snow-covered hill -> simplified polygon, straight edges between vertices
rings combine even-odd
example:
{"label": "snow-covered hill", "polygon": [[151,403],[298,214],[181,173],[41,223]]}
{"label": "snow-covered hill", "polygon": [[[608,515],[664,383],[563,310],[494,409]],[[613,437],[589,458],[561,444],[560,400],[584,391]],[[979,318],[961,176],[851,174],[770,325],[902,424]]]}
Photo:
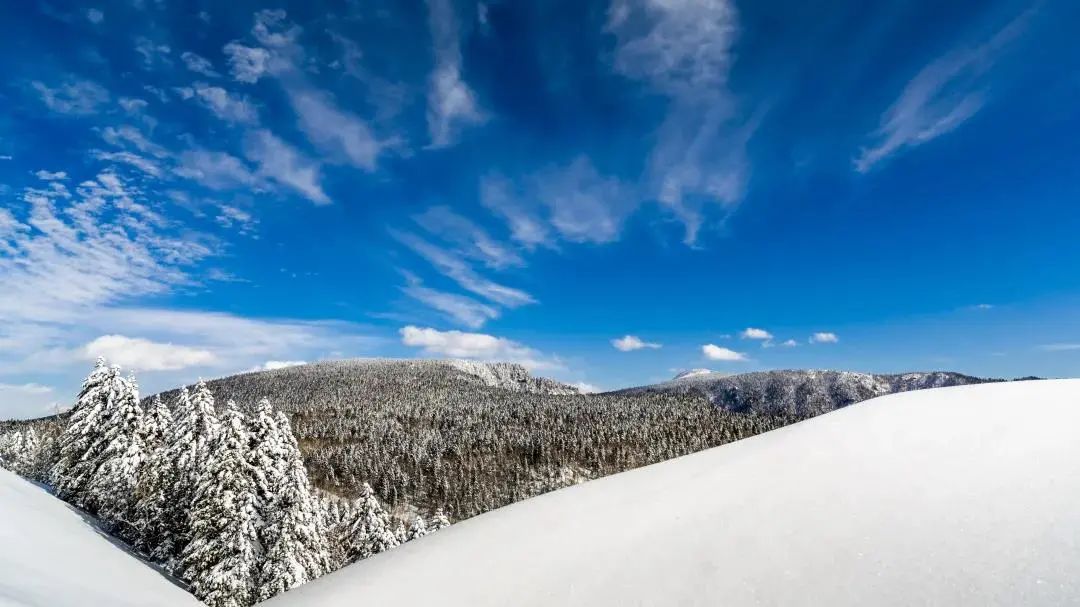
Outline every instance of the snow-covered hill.
{"label": "snow-covered hill", "polygon": [[620,390],[619,394],[645,394],[656,393],[703,396],[715,405],[731,411],[757,411],[770,412],[781,411],[801,415],[812,415],[830,411],[882,395],[913,390],[971,384],[993,381],[951,372],[915,372],[899,374],[873,374],[844,371],[822,370],[782,370],[744,373],[729,375],[698,369],[677,375],[673,380],[657,384]]}
{"label": "snow-covered hill", "polygon": [[128,553],[117,543],[94,528],[80,513],[42,489],[6,470],[0,469],[0,605],[18,607],[66,607],[107,606],[111,607],[182,606],[198,607],[200,603],[149,566]]}
{"label": "snow-covered hill", "polygon": [[276,606],[415,605],[1053,605],[1080,604],[1080,453],[1080,379],[976,385],[894,394],[739,442],[550,493],[473,518],[427,538],[344,569],[268,602]]}

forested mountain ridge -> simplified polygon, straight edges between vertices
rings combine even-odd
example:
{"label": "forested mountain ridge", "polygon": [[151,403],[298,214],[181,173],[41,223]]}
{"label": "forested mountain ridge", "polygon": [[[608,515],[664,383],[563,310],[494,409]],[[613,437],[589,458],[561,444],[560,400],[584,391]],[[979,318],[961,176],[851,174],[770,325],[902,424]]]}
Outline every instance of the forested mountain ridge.
{"label": "forested mountain ridge", "polygon": [[[568,385],[530,375],[521,365],[459,361],[370,359],[323,362],[268,371],[247,373],[205,382],[218,401],[234,400],[242,409],[266,397],[289,417],[312,481],[321,489],[355,498],[366,481],[397,512],[418,510],[427,515],[443,507],[457,520],[581,481],[669,459],[773,429],[800,419],[789,415],[746,415],[717,410],[702,397],[691,395],[587,395]],[[165,403],[175,402],[178,390],[160,394]]]}
{"label": "forested mountain ridge", "polygon": [[952,372],[913,372],[897,374],[874,374],[845,371],[823,370],[783,370],[754,372],[730,375],[696,370],[678,375],[668,382],[619,390],[616,394],[672,394],[703,397],[716,406],[731,411],[783,412],[800,416],[817,415],[872,398],[889,394],[923,389],[1004,381],[999,379],[985,379]]}

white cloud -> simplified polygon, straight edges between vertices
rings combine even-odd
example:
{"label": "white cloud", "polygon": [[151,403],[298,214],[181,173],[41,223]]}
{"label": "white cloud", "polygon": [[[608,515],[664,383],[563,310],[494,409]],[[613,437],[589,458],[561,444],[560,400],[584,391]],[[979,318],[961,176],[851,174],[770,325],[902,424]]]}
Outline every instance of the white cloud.
{"label": "white cloud", "polygon": [[8,241],[9,255],[0,256],[0,282],[6,287],[0,290],[0,319],[7,322],[79,317],[86,308],[110,303],[123,298],[159,294],[188,281],[183,269],[208,255],[211,251],[190,233],[184,238],[154,229],[161,220],[148,209],[139,192],[128,190],[115,174],[103,171],[95,180],[82,181],[72,193],[61,182],[52,181],[48,190],[28,189],[22,197],[28,208],[14,239]]}
{"label": "white cloud", "polygon": [[100,356],[105,358],[111,363],[120,365],[138,371],[160,371],[184,369],[190,367],[207,366],[215,360],[213,354],[206,350],[168,343],[158,343],[142,338],[132,338],[121,335],[103,335],[82,347],[85,359],[92,360]]}
{"label": "white cloud", "polygon": [[563,238],[571,242],[607,243],[618,239],[625,218],[635,209],[636,201],[617,179],[606,177],[597,172],[587,157],[581,156],[565,167],[544,171],[533,178],[536,196],[548,209],[551,224]]}
{"label": "white cloud", "polygon": [[421,348],[424,355],[474,359],[488,361],[517,362],[531,369],[554,368],[562,366],[558,361],[544,356],[539,352],[514,341],[486,334],[455,331],[441,331],[431,328],[421,328],[413,326],[405,326],[400,331],[402,343],[407,346]]}
{"label": "white cloud", "polygon": [[87,115],[96,113],[101,106],[109,101],[110,96],[107,90],[95,83],[85,80],[71,80],[54,87],[50,87],[39,81],[32,81],[31,86],[40,96],[42,100],[49,109],[57,113],[73,115]]}
{"label": "white cloud", "polygon": [[740,333],[740,337],[743,339],[762,340],[773,340],[773,335],[764,329],[756,328],[752,328],[747,328]]}
{"label": "white cloud", "polygon": [[327,204],[331,201],[320,186],[320,167],[318,163],[307,158],[294,148],[267,130],[261,129],[248,134],[245,140],[245,152],[249,160],[258,164],[258,172],[261,177],[275,181],[295,191],[316,204]]}
{"label": "white cloud", "polygon": [[1048,344],[1039,346],[1040,350],[1051,352],[1059,352],[1080,350],[1080,343],[1057,343],[1053,344]]}
{"label": "white cloud", "polygon": [[328,95],[309,88],[294,88],[289,91],[289,98],[299,118],[300,127],[315,146],[339,160],[367,171],[375,170],[378,157],[383,147],[366,122],[353,114],[342,110],[336,106]]}
{"label": "white cloud", "polygon": [[570,384],[584,394],[589,394],[601,392],[602,390],[601,388],[593,384],[584,381],[574,382],[575,383]]}
{"label": "white cloud", "polygon": [[171,154],[161,146],[151,141],[140,131],[132,126],[123,125],[118,127],[108,126],[101,130],[102,139],[114,146],[132,148],[144,154],[149,154],[158,158],[165,158]]}
{"label": "white cloud", "polygon": [[149,69],[158,64],[172,64],[170,57],[171,49],[168,45],[162,44],[157,44],[150,40],[144,37],[140,37],[136,39],[135,51],[142,57],[144,69]]}
{"label": "white cloud", "polygon": [[506,221],[511,233],[511,238],[532,250],[538,245],[552,245],[552,238],[547,223],[538,217],[535,212],[515,191],[511,183],[506,179],[497,175],[487,175],[481,181],[480,199],[483,205]]}
{"label": "white cloud", "polygon": [[181,59],[188,70],[211,78],[216,78],[220,76],[213,68],[212,63],[207,59],[191,51],[182,53]]}
{"label": "white cloud", "polygon": [[252,370],[275,370],[307,364],[306,361],[299,360],[291,361],[281,361],[272,360],[264,362],[264,364]]}
{"label": "white cloud", "polygon": [[265,49],[257,47],[250,47],[234,42],[230,42],[223,47],[230,67],[230,72],[235,80],[246,83],[251,84],[256,82],[270,70],[271,53]]}
{"label": "white cloud", "polygon": [[400,242],[431,263],[439,272],[455,281],[464,289],[491,301],[509,307],[515,307],[535,303],[535,299],[527,292],[500,284],[480,276],[470,265],[455,254],[432,244],[412,234],[395,231],[390,232]]}
{"label": "white cloud", "polygon": [[57,402],[55,390],[51,387],[34,383],[16,384],[0,383],[0,420],[13,419],[26,419],[44,416],[58,412],[63,407]]}
{"label": "white cloud", "polygon": [[798,342],[796,340],[792,339],[788,339],[780,344],[781,346],[790,348],[791,347],[796,347],[798,346]]}
{"label": "white cloud", "polygon": [[130,165],[153,177],[161,177],[163,173],[162,168],[154,161],[131,152],[126,151],[114,152],[95,151],[92,156],[99,160],[121,163]]}
{"label": "white cloud", "polygon": [[210,189],[223,190],[244,186],[248,187],[255,186],[261,181],[243,161],[226,153],[201,149],[187,150],[181,154],[175,171],[178,175],[193,180]]}
{"label": "white cloud", "polygon": [[1022,32],[1031,14],[1031,9],[1013,20],[984,43],[973,48],[961,47],[950,52],[927,65],[909,81],[897,99],[881,117],[880,125],[870,136],[876,142],[862,149],[854,161],[854,169],[864,173],[895,153],[921,145],[954,130],[980,111],[987,101],[988,84],[985,77],[1006,46]]}
{"label": "white cloud", "polygon": [[834,333],[830,332],[816,332],[810,337],[809,342],[813,344],[824,343],[837,343],[839,340],[838,336]]}
{"label": "white cloud", "polygon": [[440,147],[452,144],[463,127],[483,123],[485,119],[484,113],[480,110],[473,91],[464,81],[462,75],[462,60],[457,20],[450,0],[428,0],[429,22],[435,56],[435,66],[429,78],[427,119],[431,146]]}
{"label": "white cloud", "polygon": [[258,113],[255,107],[247,98],[230,93],[221,87],[211,86],[204,83],[195,83],[192,88],[194,94],[202,104],[219,118],[227,122],[251,125],[258,123]]}
{"label": "white cloud", "polygon": [[721,361],[742,362],[748,360],[746,356],[742,353],[734,351],[730,349],[712,344],[707,344],[702,346],[702,352],[704,356],[710,360]]}
{"label": "white cloud", "polygon": [[736,100],[727,83],[733,59],[731,50],[738,33],[736,9],[729,0],[613,0],[609,8],[607,30],[615,35],[617,42],[614,65],[617,72],[645,84],[668,98],[670,103],[666,118],[655,135],[656,143],[650,155],[648,172],[651,195],[667,206],[685,226],[685,243],[694,244],[704,220],[703,203],[712,201],[730,208],[741,200],[746,186],[748,168],[746,146],[756,127],[756,119],[739,119]]}
{"label": "white cloud", "polygon": [[425,287],[418,278],[410,274],[406,273],[408,284],[401,288],[403,292],[414,299],[444,314],[451,319],[460,324],[473,329],[479,328],[489,320],[497,318],[499,314],[498,308],[459,294],[449,293]]}
{"label": "white cloud", "polygon": [[626,335],[623,337],[611,340],[611,344],[618,350],[625,352],[643,349],[658,349],[663,347],[658,343],[645,342],[636,336],[630,335]]}
{"label": "white cloud", "polygon": [[488,175],[481,182],[481,201],[488,208],[506,221],[514,239],[529,248],[539,245],[554,247],[556,237],[575,243],[608,243],[618,239],[626,219],[637,207],[641,201],[618,179],[601,174],[587,157],[581,156],[564,166],[553,166],[538,171],[522,180],[520,187],[515,187],[506,179],[496,175]]}
{"label": "white cloud", "polygon": [[524,265],[524,261],[514,249],[492,237],[488,232],[473,222],[445,206],[433,206],[413,218],[419,225],[429,232],[456,246],[456,250],[459,254],[482,263],[486,266],[495,269],[500,269],[513,266],[519,267]]}
{"label": "white cloud", "polygon": [[88,21],[94,24],[99,24],[103,22],[104,18],[104,13],[100,10],[96,8],[91,8],[86,10],[86,17]]}
{"label": "white cloud", "polygon": [[53,172],[45,170],[38,170],[33,174],[39,179],[46,181],[64,181],[68,179],[67,173],[63,171]]}

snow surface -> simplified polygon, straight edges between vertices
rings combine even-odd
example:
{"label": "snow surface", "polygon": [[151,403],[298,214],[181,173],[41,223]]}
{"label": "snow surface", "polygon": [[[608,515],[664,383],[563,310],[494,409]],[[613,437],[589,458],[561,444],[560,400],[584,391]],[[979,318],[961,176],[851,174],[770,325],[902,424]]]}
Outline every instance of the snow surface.
{"label": "snow surface", "polygon": [[990,384],[936,389],[885,396],[750,439],[558,491],[487,513],[337,572],[267,602],[279,606],[412,605],[1058,605],[1080,603],[1080,379]]}
{"label": "snow surface", "polygon": [[168,606],[198,606],[202,604],[153,569],[125,551],[121,545],[103,535],[80,513],[44,490],[6,470],[0,469],[0,607],[39,607],[92,606],[126,607]]}

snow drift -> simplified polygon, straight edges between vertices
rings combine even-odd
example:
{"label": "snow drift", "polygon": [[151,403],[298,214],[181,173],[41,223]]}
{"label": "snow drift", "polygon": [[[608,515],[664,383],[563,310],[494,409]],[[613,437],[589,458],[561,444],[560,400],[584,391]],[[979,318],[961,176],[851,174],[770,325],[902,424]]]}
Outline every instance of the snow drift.
{"label": "snow drift", "polygon": [[0,469],[0,605],[25,607],[108,606],[112,607],[179,606],[198,607],[201,603],[98,531],[78,512],[42,489],[6,470]]}
{"label": "snow drift", "polygon": [[479,605],[1038,605],[1080,604],[1080,379],[976,385],[890,395],[736,443],[547,494],[463,522],[436,534],[344,569],[269,601],[268,605]]}

